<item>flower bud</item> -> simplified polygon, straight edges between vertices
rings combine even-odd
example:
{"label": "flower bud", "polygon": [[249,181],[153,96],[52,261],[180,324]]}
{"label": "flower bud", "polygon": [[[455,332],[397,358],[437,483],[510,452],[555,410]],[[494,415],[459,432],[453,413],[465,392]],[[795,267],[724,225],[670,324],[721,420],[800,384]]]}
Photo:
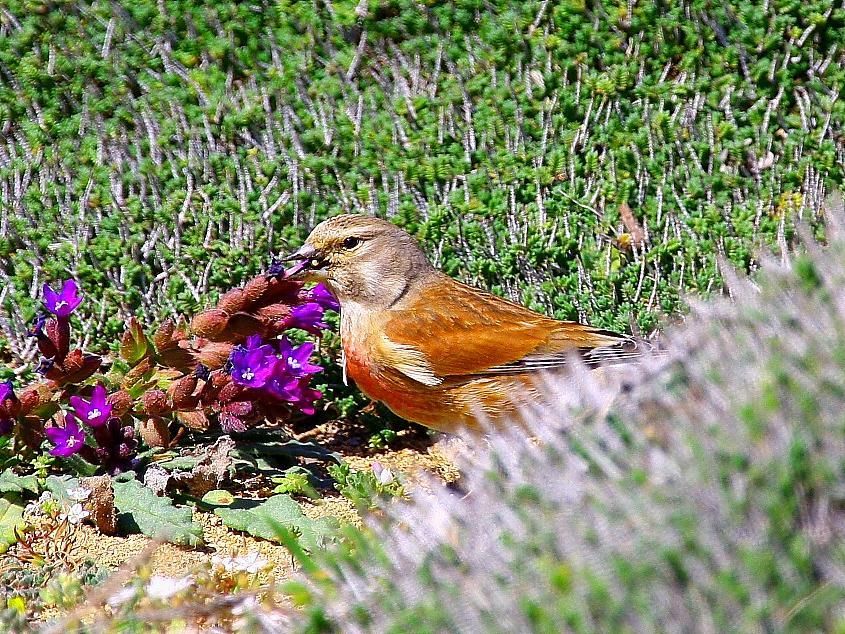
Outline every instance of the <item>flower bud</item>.
{"label": "flower bud", "polygon": [[234,347],[232,343],[214,342],[209,342],[193,352],[194,359],[208,368],[212,370],[222,368],[229,358]]}
{"label": "flower bud", "polygon": [[263,324],[260,319],[248,313],[242,312],[237,312],[231,316],[228,323],[227,332],[237,335],[246,337],[260,333],[263,329]]}
{"label": "flower bud", "polygon": [[[65,384],[69,383],[73,384],[81,382],[88,378],[98,371],[102,362],[102,358],[97,355],[84,353],[79,349],[75,349],[69,353],[62,363],[60,376],[55,378],[59,382]],[[49,372],[44,375],[51,379],[54,379]],[[52,369],[55,370],[56,366]]]}
{"label": "flower bud", "polygon": [[37,345],[40,353],[47,358],[53,358],[57,356],[58,350],[49,337],[41,331],[35,335],[37,339]]}
{"label": "flower bud", "polygon": [[195,363],[193,355],[187,349],[180,347],[173,347],[159,352],[159,359],[162,365],[172,368],[183,370],[187,369]]}
{"label": "flower bud", "polygon": [[168,423],[162,419],[155,417],[151,417],[141,422],[140,427],[140,434],[143,441],[150,447],[168,447],[171,438]]}
{"label": "flower bud", "polygon": [[288,280],[278,277],[267,279],[268,286],[261,299],[261,304],[265,305],[275,303],[287,303],[292,304],[297,302],[298,291],[304,286],[302,282]]}
{"label": "flower bud", "polygon": [[20,394],[19,398],[21,405],[21,413],[25,415],[29,414],[32,410],[41,404],[41,399],[37,388],[28,388]]}
{"label": "flower bud", "polygon": [[204,412],[197,410],[193,411],[182,411],[176,412],[176,416],[181,423],[190,429],[197,431],[203,431],[208,430],[209,422]]}
{"label": "flower bud", "polygon": [[153,337],[153,341],[156,349],[159,353],[176,347],[177,343],[173,336],[175,329],[175,322],[171,317],[162,323],[156,331]]}
{"label": "flower bud", "polygon": [[57,361],[61,361],[68,353],[70,342],[70,327],[67,319],[50,318],[46,321],[44,329],[48,338],[56,352],[53,356]]}
{"label": "flower bud", "polygon": [[243,289],[239,288],[234,288],[223,295],[217,303],[217,309],[224,311],[230,315],[245,309],[247,303]]}
{"label": "flower bud", "polygon": [[209,381],[212,388],[219,391],[222,387],[231,382],[231,376],[223,372],[216,372],[211,374]]}
{"label": "flower bud", "polygon": [[195,407],[198,400],[194,393],[198,383],[198,377],[192,373],[181,378],[173,382],[168,389],[166,395],[171,408],[175,410],[188,409]]}
{"label": "flower bud", "polygon": [[108,404],[112,405],[112,416],[119,418],[125,414],[132,408],[133,400],[130,394],[127,390],[119,390],[108,395],[107,400]]}
{"label": "flower bud", "polygon": [[160,415],[169,412],[167,395],[163,390],[157,389],[152,389],[144,393],[142,397],[142,402],[143,412],[151,416]]}
{"label": "flower bud", "polygon": [[265,306],[256,310],[256,315],[262,318],[274,321],[280,321],[285,319],[291,315],[292,308],[289,304],[276,303]]}
{"label": "flower bud", "polygon": [[195,316],[191,322],[191,330],[197,335],[214,340],[220,336],[226,328],[229,318],[229,314],[219,308],[213,308],[204,311]]}
{"label": "flower bud", "polygon": [[246,285],[243,290],[246,301],[247,302],[245,308],[249,308],[263,298],[263,296],[268,290],[270,286],[270,281],[264,274],[253,277]]}
{"label": "flower bud", "polygon": [[243,393],[243,387],[231,381],[220,389],[216,399],[222,403],[227,403]]}
{"label": "flower bud", "polygon": [[153,369],[153,360],[149,357],[145,357],[123,377],[122,387],[127,389],[133,386],[141,380],[145,375]]}
{"label": "flower bud", "polygon": [[101,533],[114,536],[117,532],[117,516],[114,505],[114,494],[110,476],[94,476],[80,479],[80,486],[90,491],[90,496],[83,506],[91,513],[91,518]]}

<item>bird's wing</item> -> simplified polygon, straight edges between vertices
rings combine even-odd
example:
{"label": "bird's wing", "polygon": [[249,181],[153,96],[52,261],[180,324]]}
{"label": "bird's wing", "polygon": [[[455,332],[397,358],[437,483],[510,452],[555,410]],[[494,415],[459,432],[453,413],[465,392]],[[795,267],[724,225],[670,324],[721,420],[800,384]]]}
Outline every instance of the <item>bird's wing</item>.
{"label": "bird's wing", "polygon": [[391,312],[391,317],[384,326],[381,342],[383,356],[407,376],[428,385],[436,385],[449,378],[491,375],[515,374],[557,368],[571,362],[573,355],[578,355],[588,364],[595,365],[626,360],[643,354],[643,345],[630,338],[608,331],[572,322],[560,322],[538,314],[514,303],[445,278],[429,285],[423,298],[416,301],[413,307]]}

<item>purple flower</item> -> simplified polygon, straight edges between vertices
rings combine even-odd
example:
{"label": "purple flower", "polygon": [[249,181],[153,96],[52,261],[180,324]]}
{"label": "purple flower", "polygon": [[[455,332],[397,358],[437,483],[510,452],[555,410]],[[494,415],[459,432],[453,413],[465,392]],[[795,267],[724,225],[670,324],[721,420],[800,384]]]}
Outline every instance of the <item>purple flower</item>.
{"label": "purple flower", "polygon": [[288,402],[296,402],[299,398],[299,384],[300,380],[292,376],[286,372],[282,363],[278,363],[274,368],[274,371],[265,387],[265,391],[277,399]]}
{"label": "purple flower", "polygon": [[58,292],[54,291],[46,282],[43,287],[43,294],[44,304],[47,310],[61,318],[67,317],[78,307],[82,300],[78,285],[74,279],[69,279],[64,281],[61,290]]}
{"label": "purple flower", "polygon": [[318,390],[308,387],[306,380],[300,380],[296,390],[295,389],[296,400],[294,402],[302,413],[309,415],[313,415],[316,410],[313,402],[322,397],[322,393]]}
{"label": "purple flower", "polygon": [[11,381],[7,381],[0,384],[0,403],[8,399],[15,399],[15,393],[14,395],[13,385]]}
{"label": "purple flower", "polygon": [[308,363],[315,346],[312,342],[307,342],[295,347],[291,343],[286,337],[279,338],[279,352],[277,356],[284,366],[283,371],[290,376],[296,378],[303,378],[321,372],[322,368],[316,364]]}
{"label": "purple flower", "polygon": [[[7,381],[0,384],[0,406],[7,400],[15,401],[16,397],[14,393],[12,381]],[[0,436],[9,434],[12,430],[14,425],[14,420],[8,416],[8,412],[4,406],[4,414],[7,414],[6,416],[0,416]]]}
{"label": "purple flower", "polygon": [[254,388],[261,388],[267,383],[277,362],[272,346],[265,344],[259,345],[260,339],[250,337],[247,341],[247,346],[237,346],[230,355],[231,373],[233,380],[236,384]]}
{"label": "purple flower", "polygon": [[323,308],[327,310],[338,311],[340,307],[339,303],[323,283],[319,283],[309,291],[308,299],[318,304]]}
{"label": "purple flower", "polygon": [[47,316],[41,312],[35,319],[33,324],[27,332],[27,335],[33,337],[42,337],[46,336],[43,331],[44,326],[47,320]]}
{"label": "purple flower", "polygon": [[45,435],[56,446],[48,452],[54,456],[67,457],[76,453],[84,446],[85,437],[84,433],[77,423],[75,416],[70,412],[65,415],[65,423],[64,427],[51,427],[45,429]]}
{"label": "purple flower", "polygon": [[260,335],[252,335],[247,338],[245,342],[244,347],[248,350],[253,350],[261,348],[262,345],[264,345],[262,339]]}
{"label": "purple flower", "polygon": [[313,402],[321,397],[322,393],[317,390],[308,387],[308,377],[299,378],[291,375],[285,363],[280,362],[276,366],[272,375],[265,388],[268,393],[278,399],[296,405],[304,414],[314,414]]}
{"label": "purple flower", "polygon": [[307,302],[293,308],[290,315],[286,321],[285,326],[303,329],[312,334],[320,334],[320,331],[329,327],[328,324],[322,321],[324,314],[324,308],[318,302]]}
{"label": "purple flower", "polygon": [[110,418],[105,425],[95,430],[94,434],[98,447],[94,450],[94,454],[102,467],[111,475],[116,475],[131,468],[134,462],[138,444],[133,425],[125,425],[119,418]]}
{"label": "purple flower", "polygon": [[69,399],[76,415],[84,422],[93,427],[99,427],[105,424],[108,420],[112,411],[112,405],[107,402],[107,396],[105,388],[99,383],[93,390],[90,400],[86,400],[78,396],[73,396]]}

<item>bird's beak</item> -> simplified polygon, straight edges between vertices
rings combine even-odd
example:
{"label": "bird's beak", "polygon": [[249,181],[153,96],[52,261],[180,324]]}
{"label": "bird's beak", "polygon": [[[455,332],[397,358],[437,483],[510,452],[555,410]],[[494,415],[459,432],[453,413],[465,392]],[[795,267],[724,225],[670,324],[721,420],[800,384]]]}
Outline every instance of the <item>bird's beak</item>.
{"label": "bird's beak", "polygon": [[287,279],[303,279],[308,281],[322,278],[325,274],[325,263],[319,255],[318,251],[311,245],[305,244],[294,253],[279,259],[277,262],[296,262],[292,267],[278,271]]}
{"label": "bird's beak", "polygon": [[317,253],[316,249],[311,245],[305,244],[296,251],[296,252],[281,259],[281,261],[304,261],[312,259]]}

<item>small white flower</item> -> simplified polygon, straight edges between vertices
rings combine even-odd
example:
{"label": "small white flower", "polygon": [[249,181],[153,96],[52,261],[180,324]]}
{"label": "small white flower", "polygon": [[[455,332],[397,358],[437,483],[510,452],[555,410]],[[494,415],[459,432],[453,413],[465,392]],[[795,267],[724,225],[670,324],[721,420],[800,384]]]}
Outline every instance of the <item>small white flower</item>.
{"label": "small white flower", "polygon": [[146,587],[146,595],[150,598],[156,600],[166,600],[185,590],[193,584],[193,579],[190,575],[182,578],[177,578],[161,575],[153,575],[150,579]]}
{"label": "small white flower", "polygon": [[390,468],[384,467],[379,461],[373,462],[371,467],[373,473],[380,484],[386,485],[394,481],[394,476]]}
{"label": "small white flower", "polygon": [[135,598],[137,594],[138,588],[134,586],[128,586],[118,591],[109,597],[107,600],[108,605],[116,608]]}
{"label": "small white flower", "polygon": [[385,468],[379,476],[379,481],[382,485],[386,485],[394,481],[394,476],[392,472],[389,468]]}
{"label": "small white flower", "polygon": [[67,490],[68,497],[76,502],[81,502],[87,499],[91,494],[90,490],[80,486],[76,486]]}
{"label": "small white flower", "polygon": [[269,564],[268,560],[257,553],[253,551],[246,555],[235,557],[233,561],[233,567],[237,570],[253,574],[257,573],[263,569]]}
{"label": "small white flower", "polygon": [[43,491],[37,502],[40,504],[42,504],[53,500],[54,498],[51,492],[47,491]]}
{"label": "small white flower", "polygon": [[67,513],[60,515],[59,520],[66,520],[73,525],[79,525],[84,519],[90,515],[90,511],[84,510],[80,503],[76,503],[68,509]]}
{"label": "small white flower", "polygon": [[221,568],[230,573],[235,567],[235,562],[234,558],[228,556],[216,554],[211,557],[211,561],[212,567],[217,568]]}

